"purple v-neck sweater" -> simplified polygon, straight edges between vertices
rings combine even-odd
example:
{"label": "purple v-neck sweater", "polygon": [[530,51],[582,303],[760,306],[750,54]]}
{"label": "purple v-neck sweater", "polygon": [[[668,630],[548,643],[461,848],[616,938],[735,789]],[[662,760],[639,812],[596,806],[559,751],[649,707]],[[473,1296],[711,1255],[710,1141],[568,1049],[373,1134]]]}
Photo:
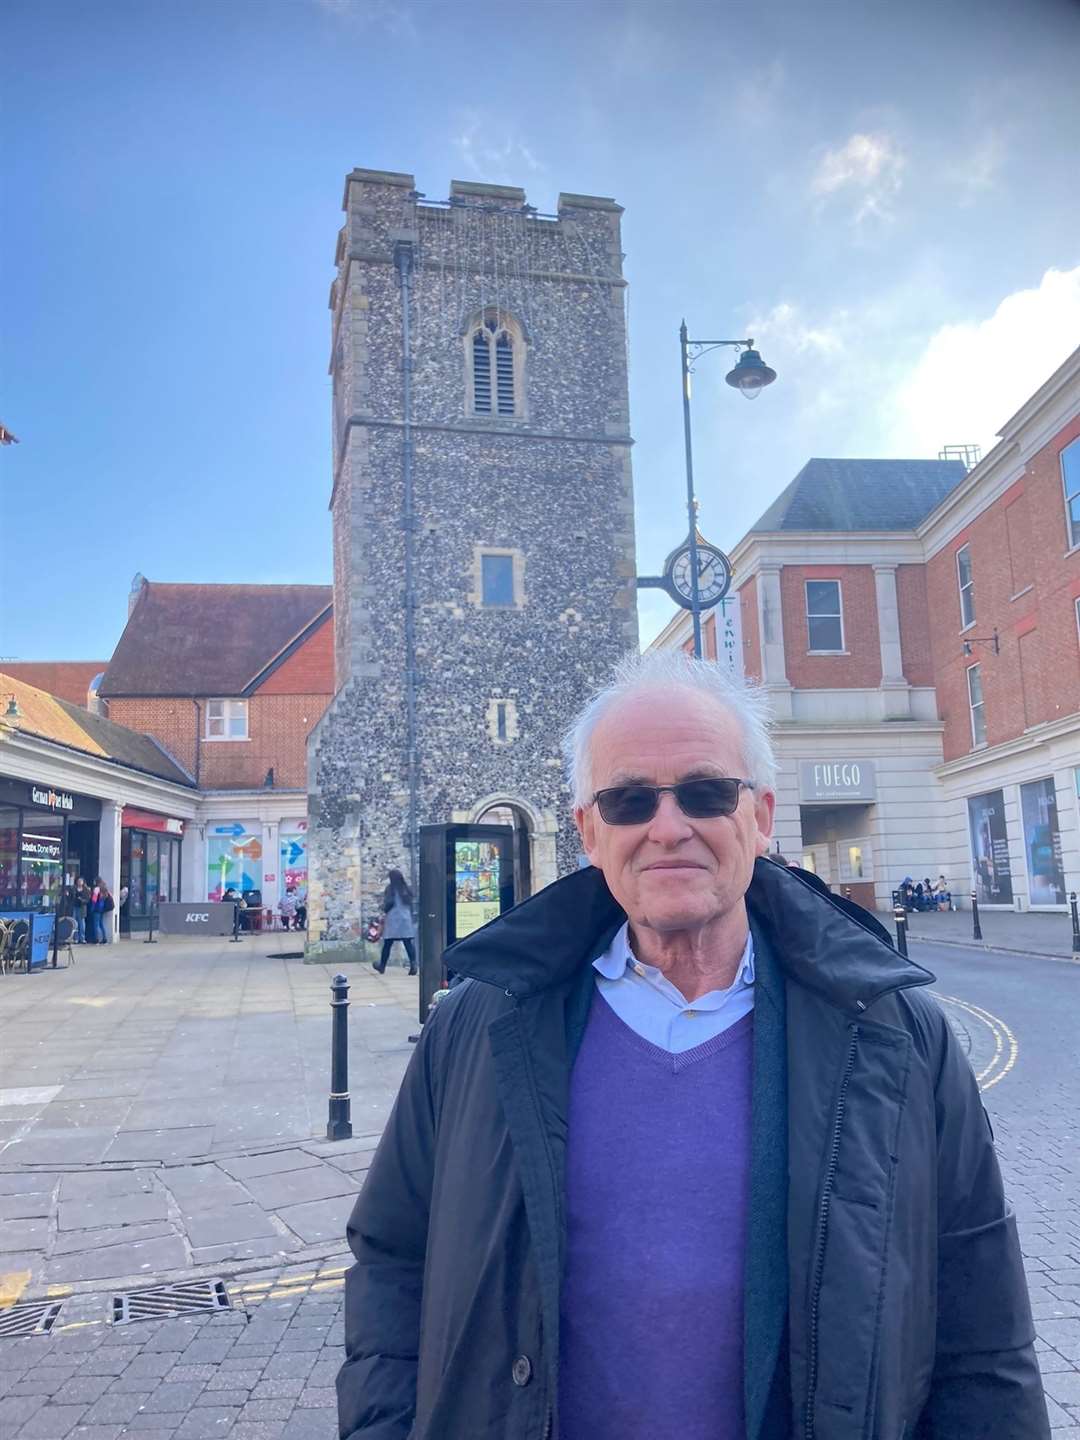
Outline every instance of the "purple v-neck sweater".
{"label": "purple v-neck sweater", "polygon": [[567,1253],[561,1304],[559,1440],[744,1440],[743,1370],[744,1260],[748,1210],[753,1015],[688,1052],[669,1053],[639,1036],[596,997],[571,1079],[567,1163]]}

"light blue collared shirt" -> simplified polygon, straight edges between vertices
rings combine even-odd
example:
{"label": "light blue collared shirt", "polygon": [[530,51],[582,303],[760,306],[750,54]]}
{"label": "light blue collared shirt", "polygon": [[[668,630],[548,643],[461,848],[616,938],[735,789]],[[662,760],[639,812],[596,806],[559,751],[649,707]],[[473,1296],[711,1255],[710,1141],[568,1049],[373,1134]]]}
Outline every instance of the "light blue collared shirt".
{"label": "light blue collared shirt", "polygon": [[617,933],[607,951],[592,963],[597,972],[597,989],[618,1017],[640,1036],[670,1053],[682,1053],[717,1036],[754,1009],[754,955],[752,938],[749,934],[734,982],[727,989],[711,991],[690,1003],[660,970],[637,960],[630,946],[628,921]]}

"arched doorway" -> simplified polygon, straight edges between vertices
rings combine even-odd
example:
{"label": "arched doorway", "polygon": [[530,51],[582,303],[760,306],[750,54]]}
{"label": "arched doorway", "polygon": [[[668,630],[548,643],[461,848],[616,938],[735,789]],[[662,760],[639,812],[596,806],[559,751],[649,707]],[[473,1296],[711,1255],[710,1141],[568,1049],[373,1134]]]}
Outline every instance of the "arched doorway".
{"label": "arched doorway", "polygon": [[512,827],[514,835],[515,894],[519,902],[556,879],[556,854],[555,849],[557,829],[554,817],[536,810],[529,803],[509,794],[495,793],[482,798],[468,814],[469,823],[503,824]]}

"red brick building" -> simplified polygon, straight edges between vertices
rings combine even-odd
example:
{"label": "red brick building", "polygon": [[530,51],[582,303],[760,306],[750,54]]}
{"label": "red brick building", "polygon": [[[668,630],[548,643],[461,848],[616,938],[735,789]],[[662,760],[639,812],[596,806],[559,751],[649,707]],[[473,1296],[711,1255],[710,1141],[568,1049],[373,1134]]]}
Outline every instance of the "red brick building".
{"label": "red brick building", "polygon": [[[1078,350],[1002,429],[998,446],[968,472],[959,461],[811,460],[732,552],[739,618],[724,617],[734,598],[715,611],[729,631],[736,627],[743,671],[763,681],[772,698],[781,774],[776,807],[778,844],[866,903],[883,909],[901,878],[945,875],[956,893],[978,889],[983,904],[1060,909],[1080,880],[1080,361]],[[689,645],[689,616],[679,615],[655,643]]]}
{"label": "red brick building", "polygon": [[[332,590],[325,586],[160,584],[137,577],[126,625],[98,690],[112,720],[155,738],[193,779],[200,796],[198,823],[184,831],[184,897],[215,899],[226,885],[262,893],[265,904],[275,904],[287,885],[306,888],[306,740],[334,693]],[[126,852],[139,845],[138,826],[133,825]]]}
{"label": "red brick building", "polygon": [[69,703],[88,708],[89,694],[103,674],[109,662],[105,660],[91,661],[4,661],[4,672],[27,684]]}

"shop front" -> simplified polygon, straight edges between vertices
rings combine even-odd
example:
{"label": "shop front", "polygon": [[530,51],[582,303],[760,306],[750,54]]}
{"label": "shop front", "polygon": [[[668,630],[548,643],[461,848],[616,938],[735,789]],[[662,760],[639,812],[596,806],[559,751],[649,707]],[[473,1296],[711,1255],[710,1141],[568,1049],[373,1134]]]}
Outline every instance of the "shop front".
{"label": "shop front", "polygon": [[873,835],[875,830],[876,766],[874,759],[835,758],[799,761],[799,809],[802,840],[802,864],[834,889],[848,893],[853,900],[871,910],[875,908],[875,876]]}
{"label": "shop front", "polygon": [[120,865],[121,887],[127,887],[127,900],[118,913],[121,935],[140,933],[149,930],[160,904],[179,901],[181,881],[181,853],[184,825],[183,820],[125,805],[121,817],[121,848]]}
{"label": "shop front", "polygon": [[65,905],[75,882],[80,875],[92,884],[97,872],[101,801],[40,782],[0,778],[0,918],[25,920],[30,925],[32,965],[45,964],[55,916]]}

